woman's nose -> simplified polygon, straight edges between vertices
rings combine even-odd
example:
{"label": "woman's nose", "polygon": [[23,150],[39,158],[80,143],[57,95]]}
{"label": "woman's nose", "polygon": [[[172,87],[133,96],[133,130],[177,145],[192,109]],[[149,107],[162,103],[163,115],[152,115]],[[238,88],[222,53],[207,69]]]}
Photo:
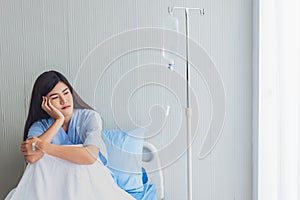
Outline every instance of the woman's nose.
{"label": "woman's nose", "polygon": [[63,97],[61,97],[60,101],[62,105],[66,103],[67,101],[67,99]]}

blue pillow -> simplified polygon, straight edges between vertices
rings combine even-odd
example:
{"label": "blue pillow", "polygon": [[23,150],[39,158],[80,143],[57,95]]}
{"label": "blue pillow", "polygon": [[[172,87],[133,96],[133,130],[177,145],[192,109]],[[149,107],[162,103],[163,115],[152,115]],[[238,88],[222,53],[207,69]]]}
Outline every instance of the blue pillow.
{"label": "blue pillow", "polygon": [[143,192],[142,169],[142,154],[144,139],[144,134],[146,129],[139,128],[130,131],[114,130],[102,130],[102,137],[107,149],[107,166],[111,171],[116,182],[121,188],[129,192]]}

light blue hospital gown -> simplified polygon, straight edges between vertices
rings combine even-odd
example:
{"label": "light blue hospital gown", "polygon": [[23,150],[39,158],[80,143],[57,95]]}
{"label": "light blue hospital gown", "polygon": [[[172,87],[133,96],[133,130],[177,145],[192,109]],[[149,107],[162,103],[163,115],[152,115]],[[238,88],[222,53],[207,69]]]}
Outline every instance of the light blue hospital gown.
{"label": "light blue hospital gown", "polygon": [[[92,145],[96,146],[100,150],[100,145],[102,141],[101,135],[102,127],[102,121],[100,115],[96,111],[88,109],[74,109],[74,112],[69,124],[69,127],[67,132],[61,127],[56,135],[51,142],[52,144],[63,145],[70,145],[83,144],[83,146]],[[30,127],[27,138],[33,137],[37,137],[44,133],[54,122],[53,117],[48,119],[43,119],[36,122]],[[99,152],[99,156],[104,165],[106,164],[106,160],[104,156]]]}

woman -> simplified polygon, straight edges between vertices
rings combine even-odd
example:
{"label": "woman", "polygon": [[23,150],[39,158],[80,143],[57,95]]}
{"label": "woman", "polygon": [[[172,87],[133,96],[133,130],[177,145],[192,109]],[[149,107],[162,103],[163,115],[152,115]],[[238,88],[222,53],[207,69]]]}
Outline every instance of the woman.
{"label": "woman", "polygon": [[[104,157],[100,157],[102,162],[98,162],[98,154],[105,153],[105,146],[101,138],[102,123],[101,118],[98,114],[77,95],[68,81],[62,74],[56,71],[49,71],[41,74],[35,82],[32,93],[29,111],[24,130],[24,140],[21,145],[21,150],[29,164],[17,188],[8,195],[7,199],[104,199],[132,199],[132,197],[124,191],[117,187],[105,166],[101,163],[105,162]],[[34,182],[31,186],[27,181]]]}
{"label": "woman", "polygon": [[[40,159],[45,153],[79,164],[90,164],[94,163],[97,157],[100,147],[102,141],[101,136],[102,123],[99,114],[92,110],[91,107],[84,103],[78,95],[74,95],[74,103],[73,100],[73,88],[64,76],[58,72],[54,71],[50,71],[42,74],[38,77],[34,85],[32,93],[29,111],[24,130],[24,141],[21,146],[21,150],[28,162],[33,163]],[[69,145],[71,144],[84,144],[84,147],[60,146],[63,145]],[[75,126],[86,129],[81,131],[76,130]],[[32,151],[35,144],[37,150]],[[33,139],[26,140],[31,137]]]}

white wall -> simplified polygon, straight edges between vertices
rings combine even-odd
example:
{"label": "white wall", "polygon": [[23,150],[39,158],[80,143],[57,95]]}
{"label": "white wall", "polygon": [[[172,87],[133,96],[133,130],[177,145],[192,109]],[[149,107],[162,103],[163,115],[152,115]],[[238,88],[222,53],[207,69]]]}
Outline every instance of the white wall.
{"label": "white wall", "polygon": [[[220,0],[206,1],[140,1],[60,1],[56,0],[46,1],[31,0],[26,2],[18,0],[1,0],[0,13],[0,74],[1,78],[0,119],[1,132],[0,137],[0,198],[4,197],[8,191],[16,185],[22,173],[23,159],[19,151],[23,127],[28,109],[30,93],[34,79],[44,70],[54,68],[65,74],[86,100],[94,106],[103,116],[105,128],[114,128],[118,125],[124,128],[130,128],[133,121],[139,125],[151,124],[151,131],[157,131],[157,135],[148,139],[160,149],[166,183],[166,199],[179,200],[186,199],[186,185],[185,124],[185,85],[181,84],[185,77],[184,59],[176,58],[175,72],[168,71],[161,64],[165,62],[161,56],[161,50],[147,49],[139,50],[122,55],[120,53],[139,47],[150,46],[156,42],[155,47],[163,44],[159,29],[140,31],[122,32],[143,27],[162,27],[167,17],[167,9],[169,5],[179,6],[204,7],[207,13],[201,18],[198,13],[191,13],[190,26],[190,36],[207,54],[201,53],[204,59],[210,58],[219,74],[211,74],[207,77],[201,77],[201,66],[195,66],[191,72],[191,82],[195,97],[192,102],[194,124],[195,128],[196,118],[200,120],[196,138],[193,144],[193,193],[194,199],[217,200],[230,200],[235,199],[248,200],[252,199],[252,155],[251,150],[252,134],[252,1],[232,0],[224,2]],[[210,93],[214,88],[207,88],[206,79],[212,80],[221,78],[224,85],[226,98],[226,115],[222,134],[212,154],[202,160],[197,159],[213,111]],[[166,84],[163,86],[151,83],[142,87],[129,98],[126,89],[152,82]],[[179,17],[179,31],[184,34],[184,12],[176,12],[175,16]],[[116,123],[112,114],[111,101],[118,118]],[[166,119],[164,113],[170,105],[170,114]],[[180,41],[179,51],[184,51],[184,42]],[[214,138],[209,136],[209,144],[214,144]],[[163,128],[159,129],[162,120],[166,120]],[[112,59],[117,59],[112,63],[108,64]],[[127,115],[127,106],[131,115]]]}

